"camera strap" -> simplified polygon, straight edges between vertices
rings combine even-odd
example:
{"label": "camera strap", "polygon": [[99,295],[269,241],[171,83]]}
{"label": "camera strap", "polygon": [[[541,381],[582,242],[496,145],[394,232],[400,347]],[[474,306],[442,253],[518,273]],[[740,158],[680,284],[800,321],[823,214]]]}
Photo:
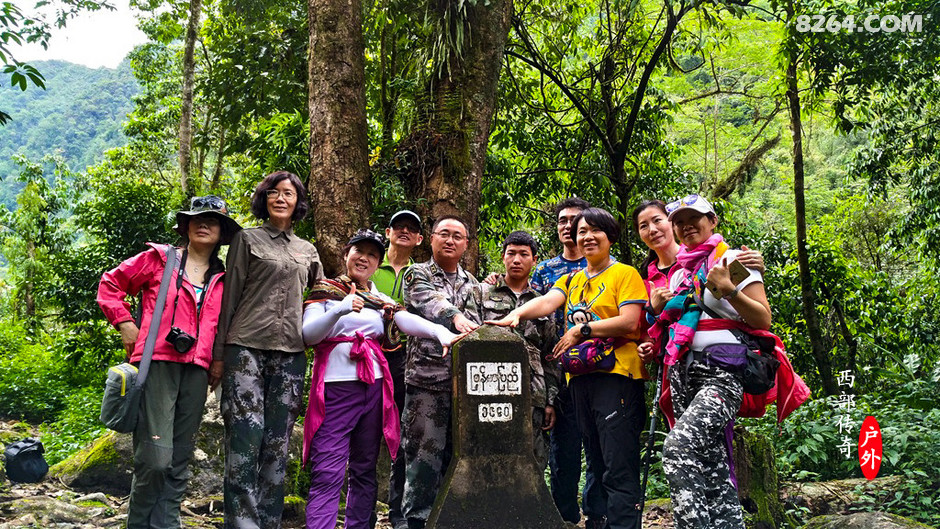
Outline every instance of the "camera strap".
{"label": "camera strap", "polygon": [[[179,297],[183,284],[183,276],[188,256],[188,249],[183,248],[183,250],[176,282],[176,295],[174,301],[174,306],[170,324],[171,330],[175,325],[175,317],[177,309]],[[195,339],[198,340],[200,329],[200,323],[198,303],[197,302],[196,321],[196,332]]]}
{"label": "camera strap", "polygon": [[161,321],[169,284],[170,275],[175,267],[176,259],[176,252],[174,246],[168,245],[166,251],[166,260],[158,293],[151,319],[150,325],[138,371],[137,386],[143,386],[148,374],[154,348]]}

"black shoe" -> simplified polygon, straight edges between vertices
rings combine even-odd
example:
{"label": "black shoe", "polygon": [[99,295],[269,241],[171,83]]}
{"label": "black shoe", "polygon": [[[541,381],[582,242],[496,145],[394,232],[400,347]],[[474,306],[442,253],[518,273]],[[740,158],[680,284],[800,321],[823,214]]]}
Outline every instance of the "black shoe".
{"label": "black shoe", "polygon": [[608,527],[607,521],[606,517],[602,517],[597,519],[587,519],[585,523],[585,529],[607,529]]}

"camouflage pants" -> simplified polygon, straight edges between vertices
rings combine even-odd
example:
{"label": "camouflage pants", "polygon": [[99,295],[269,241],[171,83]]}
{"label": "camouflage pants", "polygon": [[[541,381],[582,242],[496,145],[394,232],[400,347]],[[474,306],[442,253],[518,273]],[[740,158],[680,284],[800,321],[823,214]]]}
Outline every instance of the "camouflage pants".
{"label": "camouflage pants", "polygon": [[302,404],[302,393],[306,364],[305,354],[263,350],[227,345],[225,349],[225,361],[220,408],[226,428],[225,443],[224,513],[226,528],[251,529],[278,529],[281,524],[289,438]]}
{"label": "camouflage pants", "polygon": [[533,434],[533,445],[535,458],[540,472],[543,473],[548,464],[549,457],[550,441],[548,432],[542,429],[545,416],[545,408],[533,408],[532,422]]}
{"label": "camouflage pants", "polygon": [[689,367],[686,376],[677,365],[670,369],[669,376],[673,404],[677,421],[665,441],[663,451],[663,468],[669,483],[673,503],[675,527],[679,529],[693,528],[744,529],[741,507],[736,490],[731,480],[724,434],[726,426],[735,416],[742,402],[743,393],[741,377],[714,366],[710,366],[694,361]]}
{"label": "camouflage pants", "polygon": [[452,454],[451,419],[452,395],[450,391],[433,391],[410,385],[406,385],[405,407],[402,417],[402,436],[405,459],[405,483],[401,509],[406,519],[426,521],[429,516],[451,458]]}

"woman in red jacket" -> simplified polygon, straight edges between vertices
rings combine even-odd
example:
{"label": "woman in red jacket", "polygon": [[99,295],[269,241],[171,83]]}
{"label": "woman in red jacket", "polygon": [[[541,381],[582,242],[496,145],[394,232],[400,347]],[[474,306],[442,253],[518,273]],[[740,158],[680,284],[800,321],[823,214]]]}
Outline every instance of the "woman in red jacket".
{"label": "woman in red jacket", "polygon": [[[172,275],[153,352],[150,370],[142,395],[139,419],[134,435],[134,472],[127,521],[127,528],[180,528],[180,507],[189,475],[187,466],[194,449],[194,438],[202,417],[208,386],[215,387],[219,381],[210,376],[208,370],[221,307],[224,266],[218,255],[220,246],[229,242],[240,226],[228,216],[225,202],[216,195],[192,198],[190,210],[177,212],[177,230],[184,244],[176,250],[179,264]],[[166,246],[148,243],[152,247],[130,258],[103,275],[98,290],[97,300],[109,322],[120,331],[123,344],[133,364],[141,361],[166,261]],[[139,327],[134,321],[126,298],[141,293],[142,320]],[[172,327],[182,332],[169,334]]]}

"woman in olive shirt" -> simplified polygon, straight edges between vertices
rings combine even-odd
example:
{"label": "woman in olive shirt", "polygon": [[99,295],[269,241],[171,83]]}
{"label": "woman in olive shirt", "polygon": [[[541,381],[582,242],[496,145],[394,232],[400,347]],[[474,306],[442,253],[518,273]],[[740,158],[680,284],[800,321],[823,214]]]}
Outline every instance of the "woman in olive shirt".
{"label": "woman in olive shirt", "polygon": [[284,170],[268,174],[257,187],[252,198],[252,214],[264,221],[261,227],[242,230],[232,240],[227,259],[227,273],[218,333],[210,373],[222,377],[221,411],[226,427],[225,446],[224,514],[226,528],[279,528],[282,516],[288,443],[293,426],[301,408],[306,361],[302,334],[303,290],[324,278],[317,251],[311,243],[294,235],[291,224],[305,216],[308,206],[305,188],[297,176]]}

